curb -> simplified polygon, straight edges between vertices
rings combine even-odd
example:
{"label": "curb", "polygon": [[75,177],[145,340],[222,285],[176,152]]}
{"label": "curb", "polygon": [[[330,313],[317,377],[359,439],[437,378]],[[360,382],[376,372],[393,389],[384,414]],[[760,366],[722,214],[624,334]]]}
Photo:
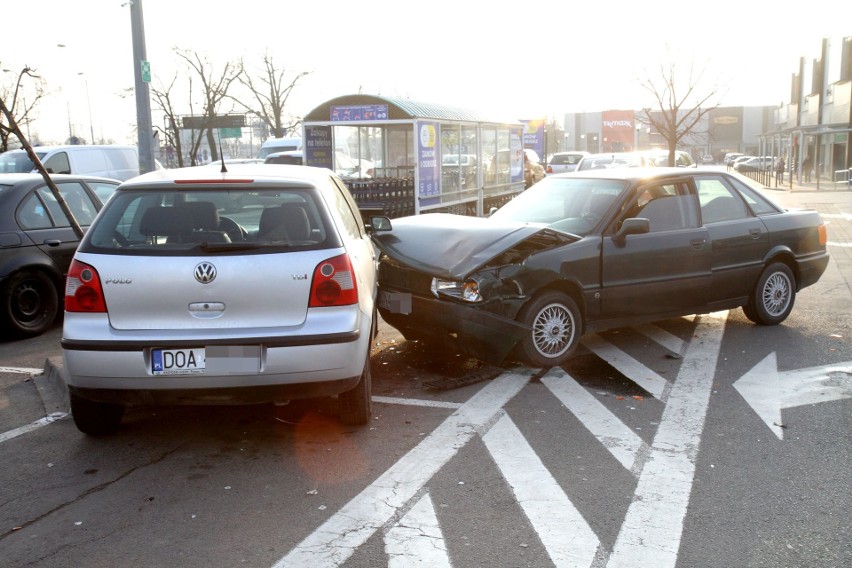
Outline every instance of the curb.
{"label": "curb", "polygon": [[47,415],[57,412],[64,413],[70,413],[70,402],[66,385],[63,376],[63,368],[54,364],[50,359],[46,359],[43,373],[32,378],[34,382],[44,405]]}

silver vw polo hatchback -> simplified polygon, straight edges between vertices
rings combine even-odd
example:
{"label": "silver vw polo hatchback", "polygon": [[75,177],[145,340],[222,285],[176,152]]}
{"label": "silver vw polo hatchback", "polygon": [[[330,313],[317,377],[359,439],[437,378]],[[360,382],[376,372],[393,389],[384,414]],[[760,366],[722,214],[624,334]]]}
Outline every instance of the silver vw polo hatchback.
{"label": "silver vw polo hatchback", "polygon": [[370,344],[376,333],[376,256],[368,230],[345,184],[330,170],[298,166],[256,164],[193,168],[162,170],[134,178],[120,186],[90,227],[75,255],[67,276],[62,343],[65,374],[73,418],[79,430],[92,436],[116,432],[127,405],[260,403],[339,395],[341,422],[356,425],[367,423],[371,414]]}

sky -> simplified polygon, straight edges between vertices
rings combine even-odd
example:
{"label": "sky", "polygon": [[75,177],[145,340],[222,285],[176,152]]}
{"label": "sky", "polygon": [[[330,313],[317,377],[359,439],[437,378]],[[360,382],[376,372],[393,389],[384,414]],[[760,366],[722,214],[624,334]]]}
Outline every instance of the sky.
{"label": "sky", "polygon": [[[692,66],[699,91],[719,93],[714,99],[721,106],[777,105],[788,99],[791,79],[801,57],[819,58],[822,38],[852,35],[852,8],[837,0],[716,2],[610,0],[606,2],[470,0],[395,1],[391,0],[237,1],[134,0],[142,3],[146,49],[154,86],[167,85],[178,73],[178,85],[188,83],[175,49],[195,51],[219,72],[226,62],[242,58],[249,68],[259,69],[265,52],[291,77],[306,71],[291,95],[286,112],[302,116],[331,98],[356,93],[392,96],[480,111],[489,115],[524,119],[560,117],[565,113],[640,108],[654,104],[640,82],[659,75],[661,65],[677,64],[676,76],[687,81]],[[0,86],[13,81],[24,66],[35,69],[45,82],[47,93],[29,127],[30,137],[61,144],[71,131],[88,139],[108,139],[116,143],[135,143],[136,102],[132,93],[134,63],[129,0],[41,0],[37,3],[9,2],[3,9],[4,23],[0,52]],[[190,114],[188,95],[177,100],[178,114]],[[152,101],[152,124],[162,127],[163,118]]]}

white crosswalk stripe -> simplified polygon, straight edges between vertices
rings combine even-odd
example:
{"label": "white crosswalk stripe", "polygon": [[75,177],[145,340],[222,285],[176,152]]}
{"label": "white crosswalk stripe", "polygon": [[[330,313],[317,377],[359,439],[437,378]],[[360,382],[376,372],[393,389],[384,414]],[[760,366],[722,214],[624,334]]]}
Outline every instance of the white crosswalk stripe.
{"label": "white crosswalk stripe", "polygon": [[594,559],[600,543],[597,537],[562,489],[552,476],[510,418],[504,415],[483,437],[484,442],[511,488],[518,502],[536,531],[553,563],[558,568],[588,568]]}
{"label": "white crosswalk stripe", "polygon": [[567,373],[560,368],[553,368],[540,381],[562,402],[621,464],[626,469],[637,475],[634,467],[638,457],[643,450],[647,450],[647,446],[640,437],[613,414],[599,401]]}
{"label": "white crosswalk stripe", "polygon": [[439,526],[433,503],[429,494],[425,494],[398,523],[388,530],[385,536],[385,550],[389,559],[388,568],[448,568],[452,567],[444,539]]}
{"label": "white crosswalk stripe", "polygon": [[657,373],[626,353],[622,351],[598,335],[583,338],[582,344],[609,364],[659,400],[665,401],[666,393],[670,385],[668,381]]}

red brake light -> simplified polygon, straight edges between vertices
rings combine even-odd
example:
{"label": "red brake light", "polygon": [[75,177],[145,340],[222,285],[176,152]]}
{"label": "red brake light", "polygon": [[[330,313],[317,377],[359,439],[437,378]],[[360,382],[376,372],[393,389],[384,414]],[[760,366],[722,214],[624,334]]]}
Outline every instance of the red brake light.
{"label": "red brake light", "polygon": [[72,312],[103,313],[107,312],[101,284],[97,271],[91,266],[76,260],[72,260],[66,280],[65,299],[65,311]]}
{"label": "red brake light", "polygon": [[357,303],[358,299],[357,287],[354,272],[348,255],[344,254],[320,262],[314,270],[311,289],[309,307],[322,307],[348,305]]}

